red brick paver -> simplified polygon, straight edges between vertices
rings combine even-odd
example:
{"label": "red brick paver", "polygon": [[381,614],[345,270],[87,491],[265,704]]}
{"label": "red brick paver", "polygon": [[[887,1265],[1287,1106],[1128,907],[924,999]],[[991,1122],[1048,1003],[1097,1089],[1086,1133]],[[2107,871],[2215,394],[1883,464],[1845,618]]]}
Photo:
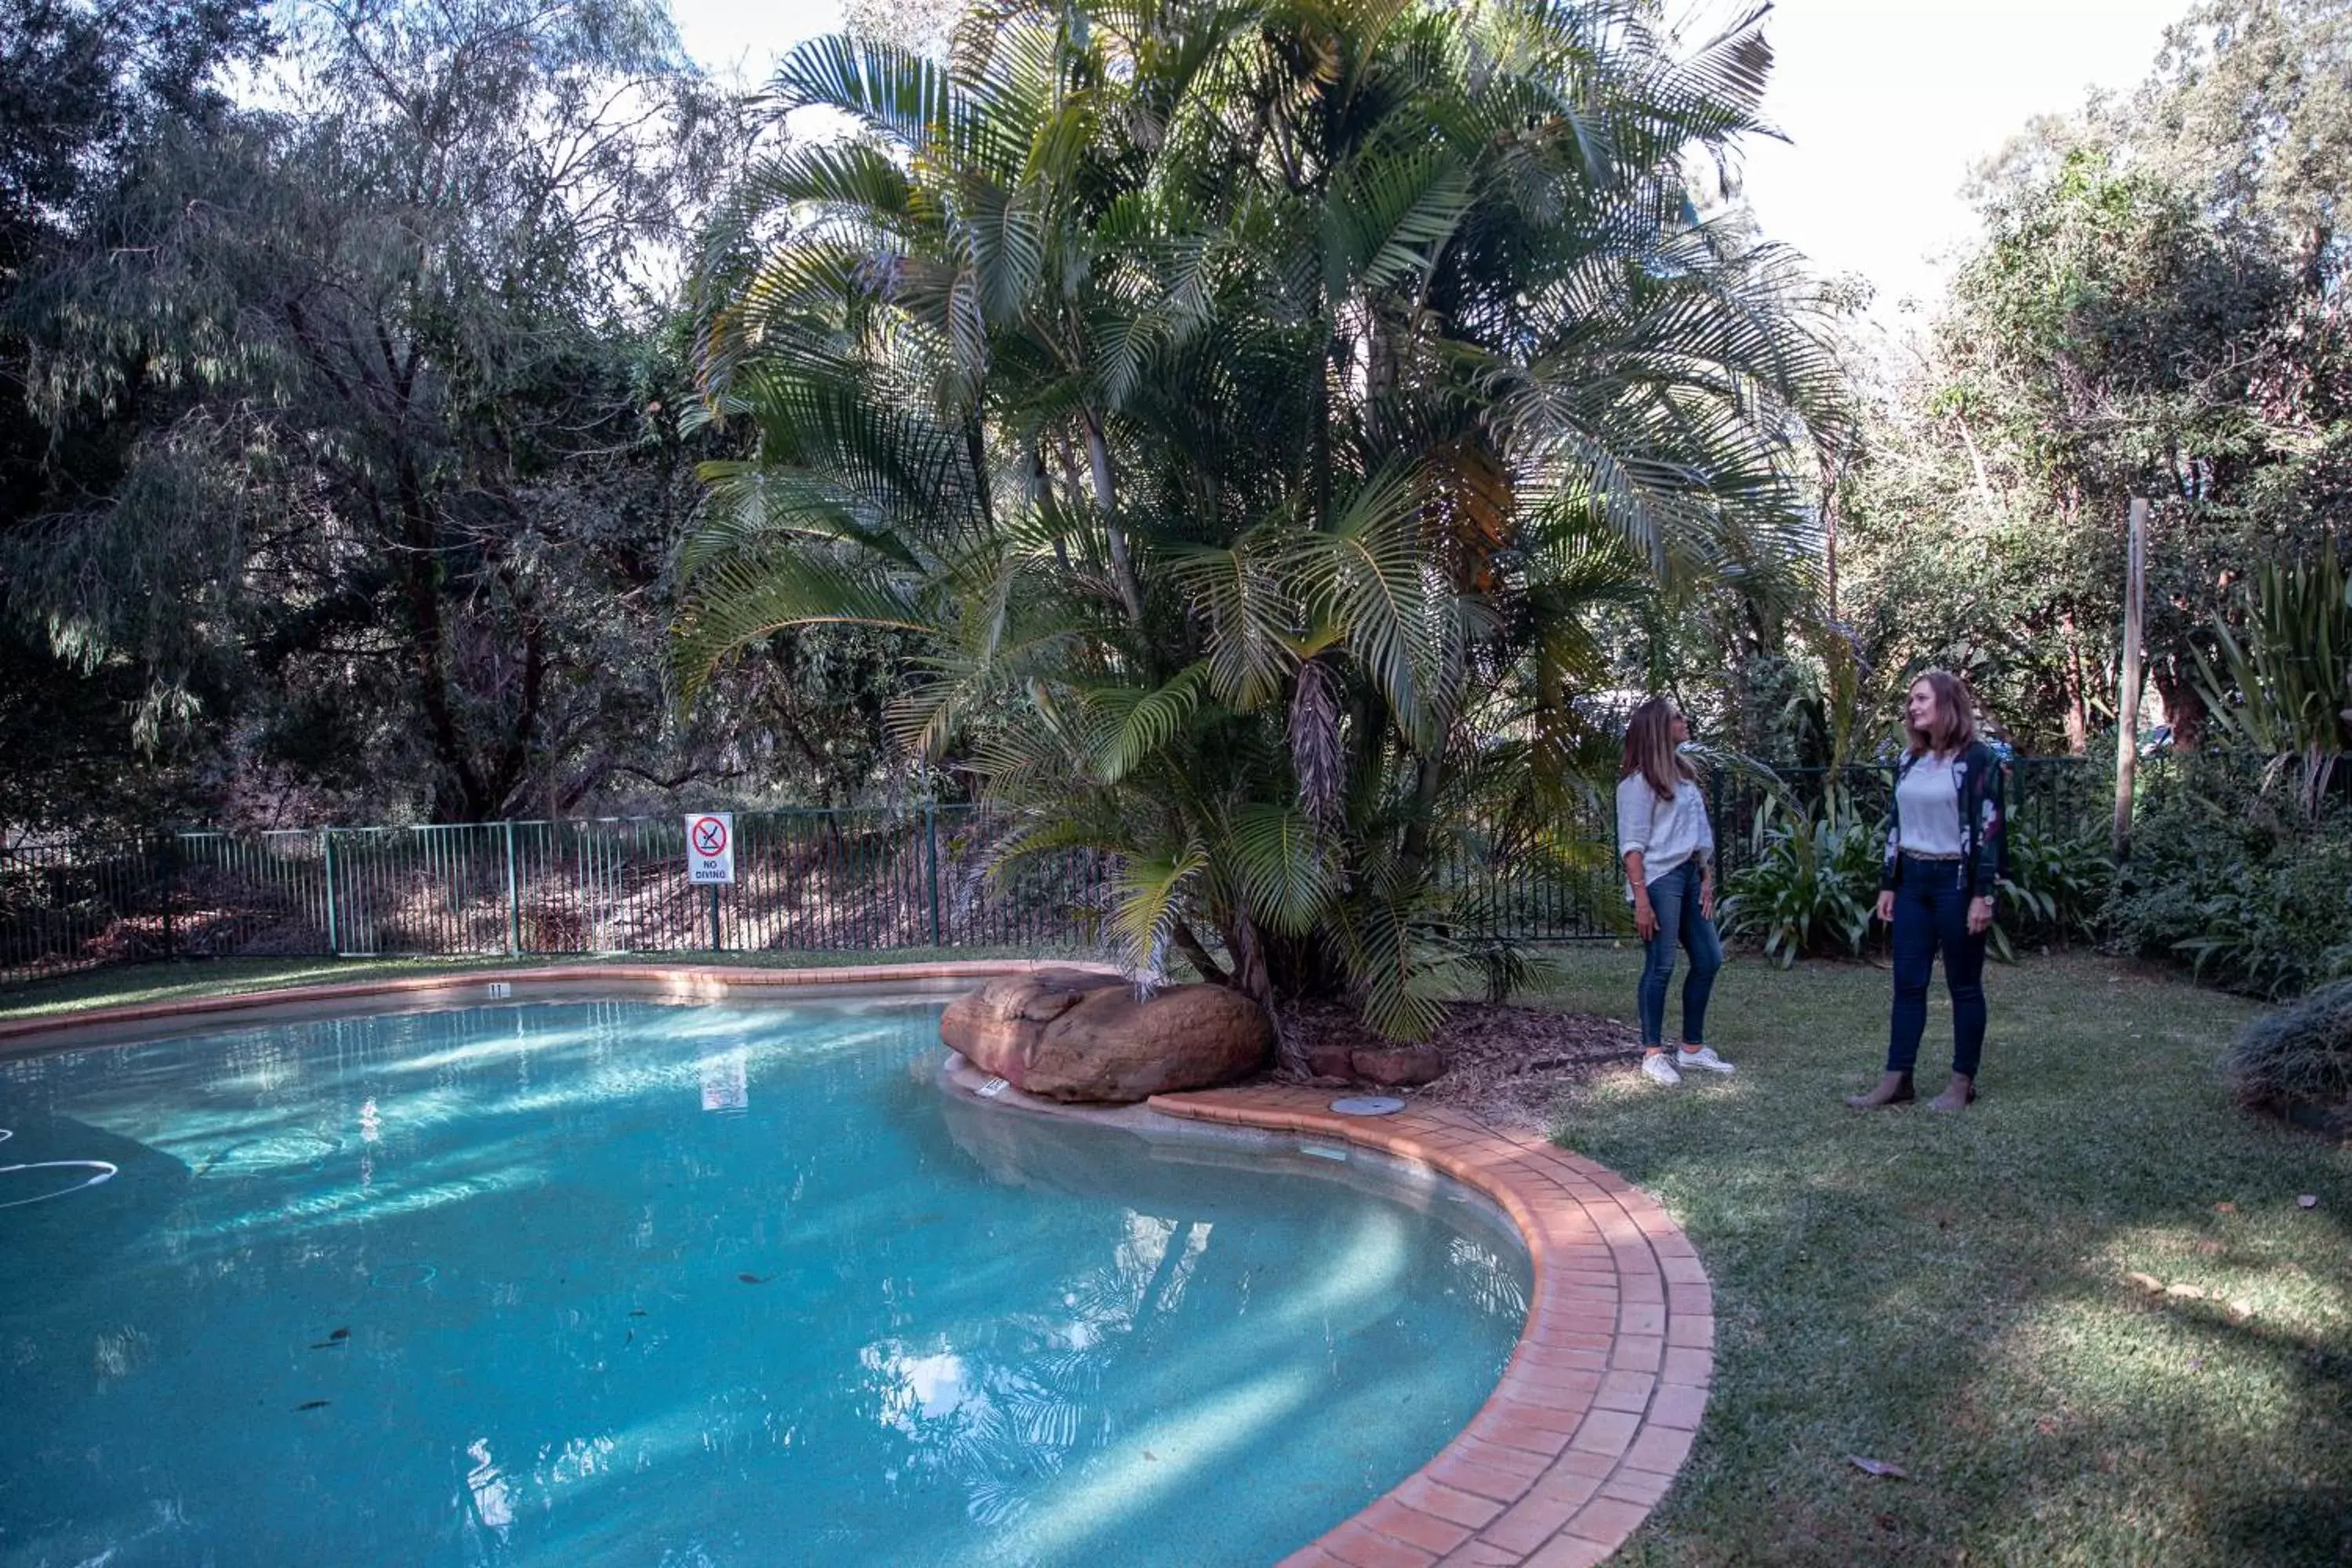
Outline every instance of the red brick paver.
{"label": "red brick paver", "polygon": [[1592,1568],[1616,1551],[1664,1496],[1689,1451],[1712,1381],[1713,1297],[1696,1251],[1668,1215],[1613,1172],[1535,1137],[1492,1128],[1456,1110],[1414,1108],[1386,1118],[1345,1118],[1329,1110],[1330,1092],[1281,1085],[1155,1097],[1149,1104],[1167,1115],[1339,1140],[1427,1164],[1487,1194],[1520,1229],[1534,1263],[1534,1291],[1519,1343],[1493,1394],[1459,1436],[1387,1496],[1285,1562],[1299,1565],[1440,1563],[1454,1568]]}

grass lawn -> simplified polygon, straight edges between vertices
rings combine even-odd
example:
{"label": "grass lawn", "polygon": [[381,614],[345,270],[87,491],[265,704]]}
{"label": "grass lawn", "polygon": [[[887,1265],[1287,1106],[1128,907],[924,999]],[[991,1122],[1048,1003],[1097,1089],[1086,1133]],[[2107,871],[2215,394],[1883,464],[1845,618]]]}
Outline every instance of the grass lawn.
{"label": "grass lawn", "polygon": [[[1626,1072],[1574,1089],[1559,1110],[1559,1137],[1654,1193],[1686,1228],[1714,1278],[1718,1321],[1717,1386],[1689,1468],[1618,1561],[1632,1563],[2352,1563],[2352,1152],[2253,1120],[2234,1108],[2214,1064],[2251,1005],[2086,955],[1990,967],[1991,1026],[1979,1105],[1955,1120],[1911,1107],[1856,1113],[1840,1097],[1874,1083],[1883,1058],[1889,980],[1875,967],[1814,963],[1785,973],[1735,960],[1719,981],[1708,1034],[1740,1074],[1659,1090]],[[1602,949],[1570,953],[1558,1005],[1630,1017],[1638,954]],[[1919,1084],[1932,1093],[1948,1067],[1949,1013],[1932,1012]],[[1911,1479],[1873,1479],[1848,1455],[1899,1463]],[[2135,1272],[2203,1293],[2151,1295],[2126,1278]]]}
{"label": "grass lawn", "polygon": [[[2347,1564],[2352,1551],[2352,1152],[2253,1120],[2233,1108],[2214,1064],[2250,1005],[2088,955],[1994,967],[1983,1101],[1956,1120],[1912,1108],[1854,1113],[1839,1098],[1874,1081],[1883,1053],[1888,979],[1877,968],[1811,963],[1786,973],[1736,960],[1720,980],[1709,1034],[1741,1073],[1658,1090],[1627,1070],[1573,1089],[1559,1109],[1559,1135],[1657,1194],[1687,1229],[1715,1279],[1718,1328],[1717,1389],[1695,1455],[1665,1502],[1616,1561],[1628,1563]],[[0,1016],[483,963],[278,960],[110,969],[0,993]],[[1639,959],[1632,950],[1573,948],[1550,1005],[1627,1017]],[[737,961],[804,963],[1017,954],[963,951],[742,956]],[[1932,1092],[1948,1058],[1948,1012],[1932,1016],[1920,1087]],[[1874,1479],[1851,1465],[1850,1454],[1901,1464],[1910,1479]],[[2151,1295],[2126,1278],[2134,1272],[2202,1293]]]}

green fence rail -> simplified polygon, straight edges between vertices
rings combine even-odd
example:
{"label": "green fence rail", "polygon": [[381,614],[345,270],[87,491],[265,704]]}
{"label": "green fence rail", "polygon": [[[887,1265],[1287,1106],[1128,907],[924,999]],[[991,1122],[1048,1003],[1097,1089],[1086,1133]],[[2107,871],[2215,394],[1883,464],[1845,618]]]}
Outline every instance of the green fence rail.
{"label": "green fence rail", "polygon": [[[479,956],[731,951],[796,952],[1089,945],[1101,942],[1117,867],[1108,855],[1076,850],[1028,858],[992,875],[1007,822],[980,806],[925,805],[904,810],[778,810],[735,814],[737,882],[714,889],[687,882],[683,819],[679,816],[247,833],[179,832],[126,844],[0,846],[0,984],[115,962],[236,956]],[[1534,942],[1615,935],[1625,926],[1607,802],[1599,800],[1564,819],[1504,818],[1456,834],[1439,874],[1454,891],[1473,895],[1496,933]],[[2021,759],[2011,770],[2012,818],[2047,833],[2103,832],[2109,807],[2102,772],[2076,759]],[[1719,847],[1728,869],[1738,864],[1769,784],[1746,775],[1717,774],[1710,784]],[[1887,770],[1858,766],[1840,779],[1864,811],[1884,810]],[[1801,801],[1817,802],[1831,781],[1818,771],[1783,774],[1780,786]]]}

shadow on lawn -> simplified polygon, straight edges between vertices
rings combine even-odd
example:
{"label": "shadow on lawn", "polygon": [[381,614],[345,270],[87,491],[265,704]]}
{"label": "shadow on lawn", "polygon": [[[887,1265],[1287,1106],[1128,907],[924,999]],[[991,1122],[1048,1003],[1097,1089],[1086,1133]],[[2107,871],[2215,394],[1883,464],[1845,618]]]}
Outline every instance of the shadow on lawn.
{"label": "shadow on lawn", "polygon": [[[1984,1562],[2340,1563],[2352,1558],[2352,1163],[2323,1144],[2246,1119],[2210,1070],[2241,1005],[2077,958],[1999,973],[1986,1100],[1958,1120],[1909,1109],[1860,1115],[1837,1102],[1874,1070],[1885,1025],[1883,974],[1727,971],[1717,1041],[1742,1068],[1738,1079],[1662,1092],[1609,1081],[1586,1087],[1564,1109],[1563,1140],[1659,1194],[1690,1234],[1716,1281],[1719,1381],[1691,1468],[1626,1556],[1633,1563]],[[2123,1277],[2141,1268],[2170,1279],[2240,1279],[2215,1302],[2143,1295]],[[1566,1005],[1603,1007],[1633,979],[1629,963],[1570,993]],[[1874,1481],[1848,1462],[1851,1453],[1903,1463],[1915,1480]],[[2253,1316],[2236,1321],[2222,1303],[2244,1291],[2259,1298]],[[1922,1066],[1947,1049],[1937,1019]],[[2315,1213],[2293,1207],[2298,1191],[2320,1194]]]}

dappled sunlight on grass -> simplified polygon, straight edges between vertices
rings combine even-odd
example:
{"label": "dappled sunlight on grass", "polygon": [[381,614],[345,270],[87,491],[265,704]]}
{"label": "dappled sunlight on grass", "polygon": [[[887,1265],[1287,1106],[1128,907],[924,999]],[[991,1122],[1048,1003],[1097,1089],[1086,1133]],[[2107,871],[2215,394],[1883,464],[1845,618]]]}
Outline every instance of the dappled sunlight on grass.
{"label": "dappled sunlight on grass", "polygon": [[[2050,1563],[2340,1563],[2352,1549],[2352,1153],[2250,1118],[2232,1104],[2215,1065],[2249,1005],[2084,954],[1992,969],[1984,1100],[1957,1118],[1909,1107],[1856,1113],[1838,1099],[1874,1079],[1884,1045],[1888,976],[1866,966],[1805,964],[1785,973],[1735,961],[1719,984],[1710,1035],[1741,1072],[1730,1084],[1658,1089],[1622,1074],[1578,1087],[1559,1112],[1560,1137],[1660,1195],[1697,1245],[1716,1286],[1719,1381],[1690,1469],[1622,1560],[1635,1563],[1959,1561]],[[1638,967],[1634,956],[1592,953],[1561,984],[1556,1001],[1581,1011],[1622,1011]],[[1949,1027],[1933,1016],[1922,1058],[1922,1093],[1937,1084]],[[1888,1484],[1853,1467],[1850,1453],[1901,1463],[1914,1479]]]}

